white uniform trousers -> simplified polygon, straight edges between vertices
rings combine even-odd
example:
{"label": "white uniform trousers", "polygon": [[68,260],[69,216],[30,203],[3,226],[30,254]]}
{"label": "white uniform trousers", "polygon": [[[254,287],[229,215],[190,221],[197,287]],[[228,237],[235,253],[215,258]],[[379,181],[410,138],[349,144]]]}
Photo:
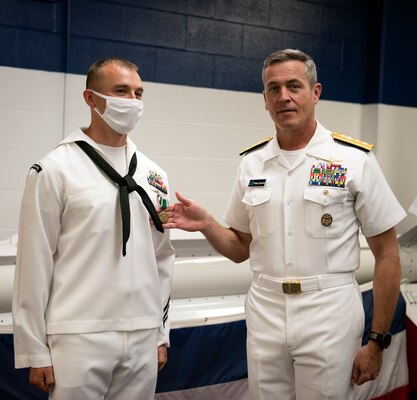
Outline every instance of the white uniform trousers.
{"label": "white uniform trousers", "polygon": [[157,374],[157,351],[158,329],[142,330],[118,332],[106,332],[82,334],[68,334],[52,335],[48,338],[55,379],[55,387],[49,398],[55,400],[96,400],[100,399],[113,400],[153,400],[155,391]]}
{"label": "white uniform trousers", "polygon": [[353,387],[350,383],[354,359],[360,348],[364,325],[364,313],[361,292],[356,282],[346,285],[294,294],[287,294],[262,288],[253,282],[246,299],[248,374],[250,400],[351,400]]}

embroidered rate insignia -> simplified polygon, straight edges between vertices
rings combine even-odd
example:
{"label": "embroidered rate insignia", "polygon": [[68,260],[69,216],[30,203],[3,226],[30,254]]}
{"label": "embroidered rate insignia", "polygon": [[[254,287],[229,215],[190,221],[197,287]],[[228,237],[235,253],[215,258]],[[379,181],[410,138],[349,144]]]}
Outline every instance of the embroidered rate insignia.
{"label": "embroidered rate insignia", "polygon": [[364,150],[368,152],[373,149],[374,145],[351,137],[340,133],[334,132],[332,134],[333,139],[337,141],[345,143],[357,148]]}
{"label": "embroidered rate insignia", "polygon": [[239,153],[239,156],[245,155],[246,154],[256,149],[257,149],[262,146],[269,142],[269,141],[273,139],[271,136],[247,148]]}
{"label": "embroidered rate insignia", "polygon": [[310,176],[309,185],[328,186],[344,188],[345,186],[347,169],[341,166],[341,164],[335,164],[321,163],[317,165],[313,165],[311,169]]}

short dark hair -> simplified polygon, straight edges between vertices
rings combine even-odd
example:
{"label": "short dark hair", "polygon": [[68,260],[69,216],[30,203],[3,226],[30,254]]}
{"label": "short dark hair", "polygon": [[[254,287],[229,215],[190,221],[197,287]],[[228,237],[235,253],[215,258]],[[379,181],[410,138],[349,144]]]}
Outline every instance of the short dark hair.
{"label": "short dark hair", "polygon": [[315,63],[311,57],[303,52],[297,49],[285,49],[274,52],[267,57],[264,61],[262,72],[262,79],[264,82],[265,72],[266,68],[274,64],[281,63],[288,61],[298,61],[302,62],[305,66],[305,71],[306,75],[311,87],[313,87],[317,82],[317,72]]}
{"label": "short dark hair", "polygon": [[115,64],[120,66],[131,70],[138,71],[137,65],[131,62],[126,59],[117,57],[110,57],[108,58],[103,58],[98,60],[90,66],[87,74],[86,83],[86,88],[89,89],[99,80],[100,76],[100,72],[102,68],[110,64]]}

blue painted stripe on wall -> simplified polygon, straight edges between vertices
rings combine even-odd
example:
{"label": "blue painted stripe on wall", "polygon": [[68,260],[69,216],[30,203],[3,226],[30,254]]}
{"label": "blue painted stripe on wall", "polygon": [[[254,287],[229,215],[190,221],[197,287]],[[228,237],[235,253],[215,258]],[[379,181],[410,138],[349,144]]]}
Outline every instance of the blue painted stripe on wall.
{"label": "blue painted stripe on wall", "polygon": [[0,65],[81,74],[85,74],[89,66],[100,57],[120,56],[130,59],[139,65],[142,78],[147,81],[231,90],[254,92],[262,91],[261,73],[263,59],[274,50],[288,47],[299,48],[310,54],[318,64],[319,80],[324,84],[322,99],[359,103],[382,103],[417,107],[416,91],[417,83],[415,79],[407,83],[407,90],[401,91],[398,53],[408,65],[415,65],[416,52],[407,51],[417,33],[417,2],[409,0],[309,0],[206,0],[202,2],[198,0],[1,0],[0,5]]}

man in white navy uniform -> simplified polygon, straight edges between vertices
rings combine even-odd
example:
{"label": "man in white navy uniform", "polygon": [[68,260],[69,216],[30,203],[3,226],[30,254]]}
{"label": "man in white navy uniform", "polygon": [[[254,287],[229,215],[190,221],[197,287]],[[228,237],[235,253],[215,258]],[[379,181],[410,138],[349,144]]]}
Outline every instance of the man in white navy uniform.
{"label": "man in white navy uniform", "polygon": [[[389,187],[368,144],[327,130],[315,119],[314,110],[322,90],[313,60],[301,51],[289,49],[273,53],[265,60],[262,74],[265,105],[275,125],[275,136],[247,150],[239,168],[229,204],[224,216],[229,228],[223,227],[197,203],[177,194],[180,202],[168,208],[169,222],[164,227],[201,231],[218,251],[235,262],[241,262],[249,257],[254,280],[246,298],[248,369],[249,392],[251,400],[293,399],[302,400],[351,399],[353,384],[361,384],[376,377],[381,367],[383,350],[390,342],[389,330],[399,291],[400,267],[395,225],[406,216]],[[358,236],[360,227],[375,257],[374,294],[374,313],[371,340],[361,349],[361,343],[364,327],[364,314],[361,295],[353,271],[359,267],[360,251]]]}
{"label": "man in white navy uniform", "polygon": [[154,399],[157,372],[166,362],[169,343],[169,322],[167,318],[172,278],[174,255],[168,232],[164,232],[157,213],[168,201],[168,177],[161,168],[139,151],[127,134],[137,126],[143,111],[143,86],[135,64],[120,58],[101,59],[91,66],[87,76],[87,87],[83,94],[85,102],[91,108],[91,125],[77,130],[31,168],[27,178],[21,209],[13,302],[15,368],[30,367],[30,382],[50,395],[51,399],[65,400],[84,399]]}

